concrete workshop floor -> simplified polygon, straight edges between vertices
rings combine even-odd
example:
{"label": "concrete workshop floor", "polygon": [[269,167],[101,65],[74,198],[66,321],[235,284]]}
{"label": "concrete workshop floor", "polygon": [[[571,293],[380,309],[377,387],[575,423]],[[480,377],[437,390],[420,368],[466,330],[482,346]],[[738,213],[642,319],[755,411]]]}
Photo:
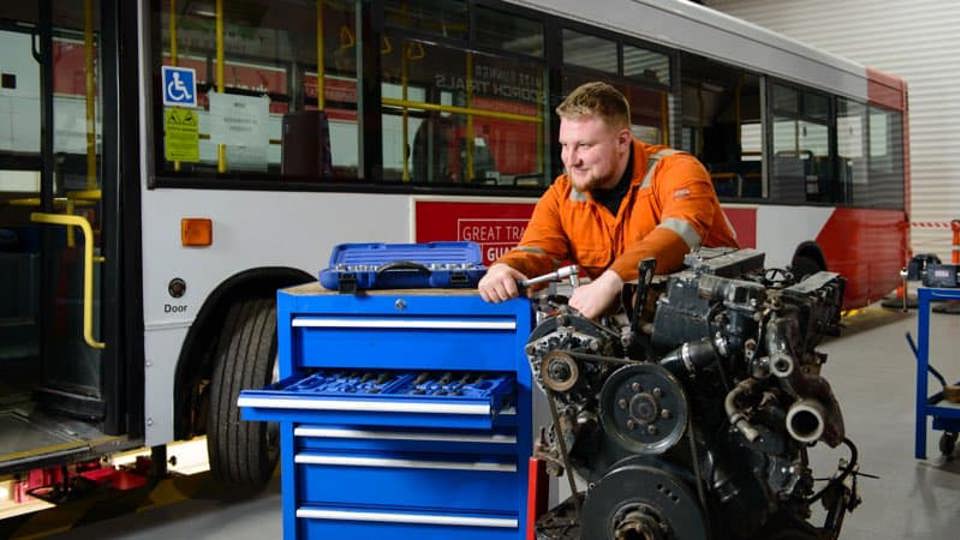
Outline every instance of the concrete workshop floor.
{"label": "concrete workshop floor", "polygon": [[[860,448],[861,471],[881,476],[879,480],[860,478],[863,505],[848,517],[841,538],[846,540],[941,539],[957,538],[960,530],[960,458],[950,462],[940,456],[938,448],[939,432],[928,431],[927,460],[914,460],[914,412],[915,364],[904,338],[905,331],[916,333],[916,315],[903,316],[879,313],[879,308],[871,308],[847,320],[852,327],[849,333],[820,347],[830,356],[825,372],[842,406],[848,435]],[[87,525],[59,537],[72,539],[127,538],[134,539],[203,538],[233,540],[279,538],[281,534],[279,489],[276,483],[259,498],[234,504],[221,503],[211,500],[191,500],[154,510]],[[933,350],[930,361],[948,377],[956,380],[960,375],[960,317],[933,314],[931,343]],[[821,475],[831,475],[843,450],[817,452],[812,458]],[[871,328],[878,320],[886,324]],[[931,388],[939,387],[931,378]]]}

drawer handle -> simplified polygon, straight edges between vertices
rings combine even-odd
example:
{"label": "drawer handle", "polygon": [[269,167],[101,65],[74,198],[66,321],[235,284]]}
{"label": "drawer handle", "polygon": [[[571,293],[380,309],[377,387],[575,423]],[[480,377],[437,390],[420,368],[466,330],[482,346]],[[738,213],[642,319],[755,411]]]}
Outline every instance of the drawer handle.
{"label": "drawer handle", "polygon": [[355,439],[412,441],[435,442],[487,443],[496,444],[513,444],[517,443],[516,436],[503,434],[477,435],[471,435],[447,433],[425,433],[381,431],[350,429],[326,428],[320,428],[297,426],[293,432],[296,437],[332,438]]}
{"label": "drawer handle", "polygon": [[340,520],[395,523],[479,527],[508,528],[516,528],[520,525],[517,519],[501,518],[486,518],[463,516],[447,516],[423,514],[412,514],[326,510],[307,508],[298,508],[295,515],[299,518],[329,520]]}
{"label": "drawer handle", "polygon": [[292,327],[323,328],[353,328],[392,329],[438,329],[467,330],[516,330],[516,321],[510,320],[491,320],[487,321],[467,320],[435,320],[399,319],[321,318],[293,318]]}
{"label": "drawer handle", "polygon": [[239,407],[302,410],[404,413],[485,415],[490,415],[491,409],[490,404],[423,403],[419,402],[402,402],[381,400],[373,401],[364,401],[319,399],[259,397],[241,396],[237,403]]}
{"label": "drawer handle", "polygon": [[517,468],[515,464],[488,462],[467,462],[445,461],[414,460],[390,458],[374,458],[324,455],[300,453],[295,455],[295,463],[301,464],[395,468],[477,471],[484,472],[516,472]]}

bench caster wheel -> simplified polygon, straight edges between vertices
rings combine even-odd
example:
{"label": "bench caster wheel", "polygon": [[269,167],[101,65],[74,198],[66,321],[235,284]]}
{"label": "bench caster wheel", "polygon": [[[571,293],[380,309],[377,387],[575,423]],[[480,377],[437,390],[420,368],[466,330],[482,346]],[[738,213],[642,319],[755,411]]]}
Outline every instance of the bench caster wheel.
{"label": "bench caster wheel", "polygon": [[954,452],[958,438],[958,433],[954,432],[944,432],[941,436],[939,442],[939,448],[941,453],[944,457],[951,458]]}

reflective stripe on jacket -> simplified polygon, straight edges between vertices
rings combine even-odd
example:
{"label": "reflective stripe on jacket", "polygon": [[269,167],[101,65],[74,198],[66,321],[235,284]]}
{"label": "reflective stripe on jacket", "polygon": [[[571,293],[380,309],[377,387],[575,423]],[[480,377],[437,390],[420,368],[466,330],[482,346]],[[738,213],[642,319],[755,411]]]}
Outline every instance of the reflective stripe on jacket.
{"label": "reflective stripe on jacket", "polygon": [[708,173],[698,160],[688,154],[634,140],[632,182],[616,216],[586,193],[575,190],[566,174],[559,176],[538,202],[519,246],[496,261],[506,263],[531,278],[551,271],[565,261],[577,263],[591,278],[596,278],[608,268],[614,270],[626,281],[636,279],[638,262],[647,257],[657,258],[657,273],[666,273],[680,268],[685,253],[698,247],[738,246],[734,232],[721,208]]}

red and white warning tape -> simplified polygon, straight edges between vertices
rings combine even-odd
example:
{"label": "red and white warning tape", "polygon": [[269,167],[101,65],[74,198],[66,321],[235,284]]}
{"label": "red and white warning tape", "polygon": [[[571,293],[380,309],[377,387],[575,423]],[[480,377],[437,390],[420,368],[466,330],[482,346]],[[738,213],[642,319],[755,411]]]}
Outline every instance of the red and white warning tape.
{"label": "red and white warning tape", "polygon": [[952,227],[951,222],[942,222],[920,221],[911,221],[910,224],[911,228],[943,229],[951,229]]}

